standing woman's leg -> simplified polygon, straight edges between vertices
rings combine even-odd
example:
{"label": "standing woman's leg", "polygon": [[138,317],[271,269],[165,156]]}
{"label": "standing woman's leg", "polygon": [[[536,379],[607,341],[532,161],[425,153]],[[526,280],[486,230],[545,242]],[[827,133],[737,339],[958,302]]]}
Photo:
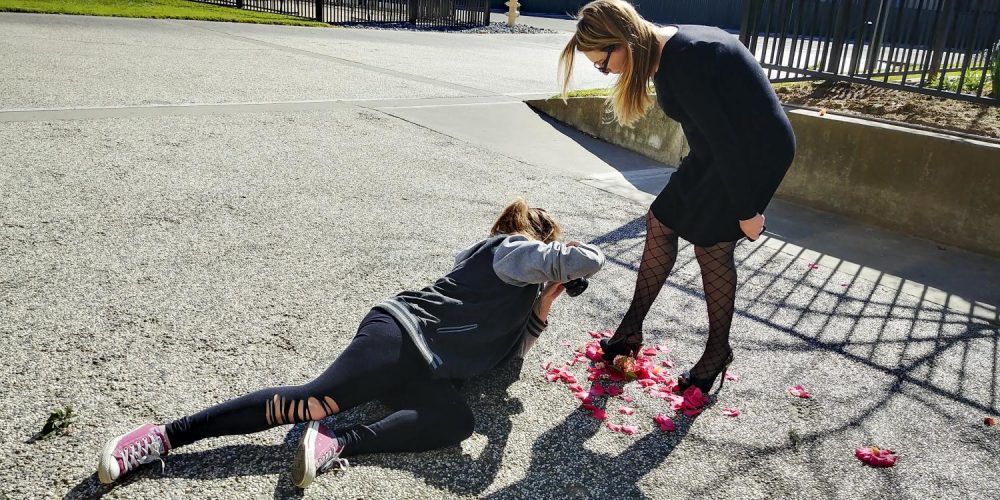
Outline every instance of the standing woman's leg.
{"label": "standing woman's leg", "polygon": [[647,231],[644,248],[640,263],[633,297],[629,307],[613,337],[602,345],[605,358],[608,362],[613,362],[613,358],[620,354],[635,354],[642,342],[642,326],[646,316],[672,269],[676,260],[678,247],[678,236],[673,230],[660,222],[650,210],[646,215]]}
{"label": "standing woman's leg", "polygon": [[691,376],[699,379],[714,378],[727,363],[732,352],[729,342],[730,327],[733,319],[737,284],[737,275],[734,254],[737,242],[723,242],[707,247],[695,246],[695,254],[701,270],[709,322],[709,333],[704,352],[690,372]]}

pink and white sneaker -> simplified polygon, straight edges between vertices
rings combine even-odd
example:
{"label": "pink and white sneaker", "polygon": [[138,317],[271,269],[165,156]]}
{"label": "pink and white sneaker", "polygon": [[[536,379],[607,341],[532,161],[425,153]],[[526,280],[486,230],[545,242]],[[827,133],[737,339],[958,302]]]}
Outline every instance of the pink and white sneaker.
{"label": "pink and white sneaker", "polygon": [[327,471],[332,468],[344,469],[349,466],[348,459],[340,458],[340,454],[343,450],[333,432],[317,421],[312,421],[308,426],[299,443],[295,458],[292,465],[291,472],[293,483],[300,488],[305,488],[313,481],[318,473]]}
{"label": "pink and white sneaker", "polygon": [[101,454],[98,469],[98,476],[100,481],[105,484],[110,484],[137,468],[138,466],[158,460],[162,463],[161,456],[165,456],[170,448],[169,442],[160,426],[152,424],[143,424],[127,433],[110,440]]}

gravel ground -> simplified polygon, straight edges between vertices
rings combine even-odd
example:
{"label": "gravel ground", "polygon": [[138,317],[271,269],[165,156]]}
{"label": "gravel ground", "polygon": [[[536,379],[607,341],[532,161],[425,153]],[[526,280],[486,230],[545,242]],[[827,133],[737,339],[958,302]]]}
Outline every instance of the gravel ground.
{"label": "gravel ground", "polygon": [[[611,498],[935,497],[988,498],[999,480],[1000,434],[982,424],[984,416],[998,414],[998,326],[761,245],[743,244],[737,251],[741,277],[733,335],[738,381],[730,382],[700,417],[679,417],[673,434],[654,429],[652,415],[672,412],[632,383],[624,387],[637,411],[630,417],[618,413],[619,399],[598,398],[613,422],[637,425],[635,436],[615,433],[583,412],[563,384],[547,382],[541,365],[566,361],[592,330],[613,327],[627,305],[642,244],[643,206],[577,182],[576,177],[520,162],[355,103],[318,111],[219,113],[0,123],[0,321],[0,336],[9,347],[0,354],[0,496],[7,498]],[[324,370],[348,342],[370,305],[401,290],[422,286],[446,272],[456,251],[483,236],[501,206],[520,194],[557,215],[570,236],[603,246],[610,262],[581,297],[558,299],[547,331],[521,367],[509,366],[465,387],[477,420],[475,435],[460,445],[435,452],[357,457],[347,471],[324,475],[305,492],[291,487],[287,470],[302,426],[283,427],[252,435],[205,440],[180,450],[113,488],[101,488],[93,472],[103,441],[144,421],[167,421],[258,388],[304,382]],[[707,331],[699,274],[690,246],[683,246],[674,273],[646,323],[647,343],[666,345],[678,372],[697,359]],[[62,61],[23,54],[39,68],[7,86],[23,96],[75,87],[83,101],[157,86],[136,74],[86,89],[48,76]],[[79,414],[70,434],[31,442],[52,409],[69,405]],[[263,27],[239,27],[237,32],[271,43],[309,47],[311,32]],[[902,457],[893,469],[870,469],[853,458],[855,446],[888,446]],[[385,410],[369,404],[337,416],[332,423],[367,421]],[[102,25],[73,20],[79,37],[111,36]],[[465,74],[440,62],[438,91]],[[237,90],[208,79],[204,91],[230,100]],[[802,383],[816,396],[808,401],[790,397],[786,388]],[[157,21],[118,20],[138,32],[156,31]],[[411,82],[400,75],[377,71],[389,89]],[[369,69],[342,64],[344,79]],[[429,45],[444,34],[414,33]],[[736,419],[719,413],[730,406],[743,411]],[[262,83],[261,92],[277,94],[281,86]],[[209,67],[217,55],[208,50],[202,63]],[[0,16],[5,34],[14,16]],[[47,54],[42,43],[21,47]]]}

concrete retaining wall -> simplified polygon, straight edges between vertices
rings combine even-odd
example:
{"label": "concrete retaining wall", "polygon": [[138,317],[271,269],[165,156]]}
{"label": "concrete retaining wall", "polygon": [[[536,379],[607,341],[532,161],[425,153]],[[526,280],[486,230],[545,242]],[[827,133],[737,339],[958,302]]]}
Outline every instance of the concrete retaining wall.
{"label": "concrete retaining wall", "polygon": [[[1000,146],[993,144],[834,115],[819,116],[813,111],[793,110],[788,113],[797,137],[797,156],[778,192],[779,197],[820,209],[847,215],[857,220],[989,255],[1000,256]],[[611,118],[604,113],[604,98],[572,98],[567,103],[554,99],[527,102],[534,108],[584,132],[674,166],[688,151],[680,126],[656,108],[629,130],[607,121]]]}

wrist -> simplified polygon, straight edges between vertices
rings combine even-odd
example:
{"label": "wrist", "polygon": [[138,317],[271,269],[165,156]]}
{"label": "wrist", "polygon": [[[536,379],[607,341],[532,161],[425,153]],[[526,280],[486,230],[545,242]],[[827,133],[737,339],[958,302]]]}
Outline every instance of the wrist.
{"label": "wrist", "polygon": [[537,318],[543,323],[547,323],[549,313],[551,304],[552,303],[538,302],[533,309],[533,311]]}

